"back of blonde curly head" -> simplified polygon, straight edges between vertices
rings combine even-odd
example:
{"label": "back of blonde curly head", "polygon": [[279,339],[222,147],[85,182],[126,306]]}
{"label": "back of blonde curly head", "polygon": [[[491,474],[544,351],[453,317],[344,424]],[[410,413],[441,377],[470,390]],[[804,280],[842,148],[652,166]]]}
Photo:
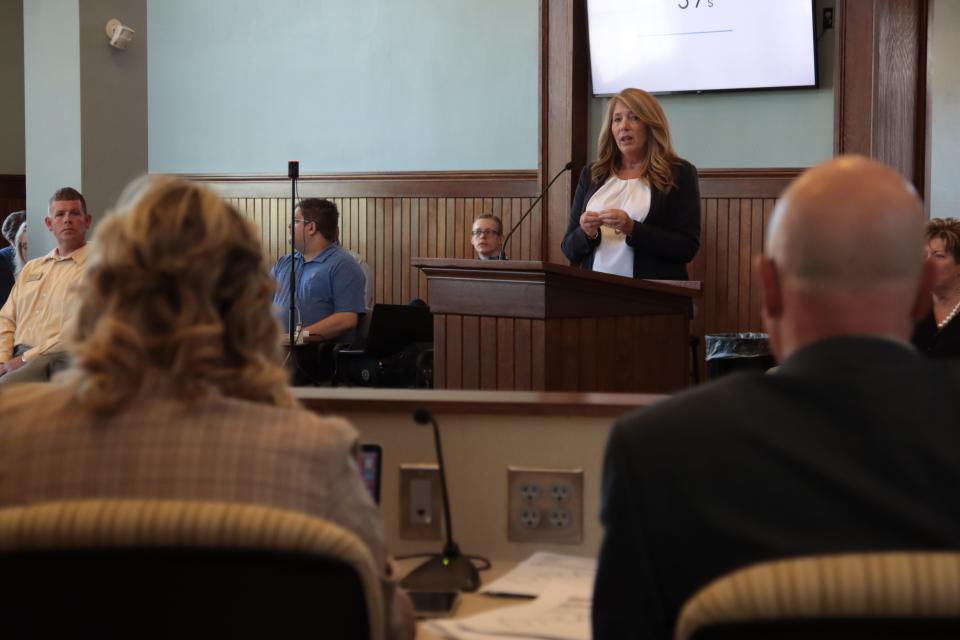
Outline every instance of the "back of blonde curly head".
{"label": "back of blonde curly head", "polygon": [[77,386],[78,400],[94,411],[111,411],[146,393],[163,390],[189,402],[217,389],[225,395],[259,402],[288,406],[294,405],[279,360],[278,327],[270,312],[274,287],[254,227],[213,191],[188,181],[162,176],[139,179],[128,188],[115,211],[100,223],[94,235],[90,257],[82,288],[82,301],[74,337],[75,366],[67,376]]}

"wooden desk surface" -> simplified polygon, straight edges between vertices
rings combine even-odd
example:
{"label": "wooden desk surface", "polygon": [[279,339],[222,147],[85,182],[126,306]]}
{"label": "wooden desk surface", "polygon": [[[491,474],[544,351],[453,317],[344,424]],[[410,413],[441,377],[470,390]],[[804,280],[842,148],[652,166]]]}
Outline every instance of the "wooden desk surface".
{"label": "wooden desk surface", "polygon": [[474,415],[505,415],[509,414],[608,417],[613,418],[638,407],[648,406],[669,397],[662,394],[554,392],[476,390],[401,389],[357,387],[291,387],[294,396],[307,408],[322,413],[340,413],[357,411],[374,412],[409,412],[424,406],[437,413],[466,413]]}
{"label": "wooden desk surface", "polygon": [[[498,596],[493,596],[477,593],[465,593],[461,595],[461,600],[453,618],[462,618],[500,607],[527,604],[532,600],[528,598],[521,598]],[[493,561],[490,570],[481,572],[482,585],[488,584],[506,573],[516,566],[517,562]],[[424,620],[417,623],[416,640],[444,640],[444,636],[436,634],[425,628]],[[423,558],[398,561],[399,574],[404,575],[423,562]]]}

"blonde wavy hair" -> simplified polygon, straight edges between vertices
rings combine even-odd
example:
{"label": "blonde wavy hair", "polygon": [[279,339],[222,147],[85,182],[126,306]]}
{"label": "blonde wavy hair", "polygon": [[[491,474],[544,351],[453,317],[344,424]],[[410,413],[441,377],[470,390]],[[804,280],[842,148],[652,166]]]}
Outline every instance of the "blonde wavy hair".
{"label": "blonde wavy hair", "polygon": [[597,141],[598,159],[592,166],[591,177],[594,183],[601,184],[621,167],[622,155],[611,132],[613,112],[618,102],[623,104],[647,126],[646,156],[642,168],[643,177],[660,191],[666,193],[674,187],[673,166],[679,158],[672,146],[670,131],[666,116],[659,102],[647,92],[636,88],[628,88],[613,96],[609,101],[605,118]]}
{"label": "blonde wavy hair", "polygon": [[213,191],[190,182],[165,176],[141,178],[129,186],[114,212],[102,221],[95,232],[81,293],[81,305],[74,334],[76,363],[66,377],[76,383],[79,401],[95,411],[110,411],[158,387],[171,390],[175,396],[192,402],[214,388],[227,396],[283,406],[295,406],[279,361],[279,330],[270,310],[275,287],[253,226]]}

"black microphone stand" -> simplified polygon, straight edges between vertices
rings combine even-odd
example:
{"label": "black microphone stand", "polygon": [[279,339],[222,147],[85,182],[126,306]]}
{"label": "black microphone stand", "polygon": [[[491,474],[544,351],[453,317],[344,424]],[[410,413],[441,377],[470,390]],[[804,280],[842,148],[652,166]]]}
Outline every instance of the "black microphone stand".
{"label": "black microphone stand", "polygon": [[288,161],[288,176],[291,181],[291,204],[290,237],[291,246],[290,261],[288,326],[289,336],[289,348],[292,354],[297,341],[296,330],[297,323],[295,298],[296,294],[295,256],[296,220],[296,199],[297,191],[296,186],[299,175],[299,161]]}
{"label": "black microphone stand", "polygon": [[439,429],[438,424],[429,410],[422,408],[414,411],[413,418],[419,425],[432,424],[435,446],[441,483],[441,489],[446,527],[446,542],[441,554],[435,555],[412,571],[400,584],[402,587],[413,590],[438,591],[474,591],[481,585],[478,571],[469,557],[461,554],[458,546],[453,540],[452,524]]}
{"label": "black microphone stand", "polygon": [[502,243],[498,260],[506,260],[506,255],[505,251],[507,244],[512,236],[519,228],[523,222],[529,215],[540,201],[546,194],[557,179],[565,172],[571,170],[574,162],[570,161],[555,175],[526,211],[512,228]]}

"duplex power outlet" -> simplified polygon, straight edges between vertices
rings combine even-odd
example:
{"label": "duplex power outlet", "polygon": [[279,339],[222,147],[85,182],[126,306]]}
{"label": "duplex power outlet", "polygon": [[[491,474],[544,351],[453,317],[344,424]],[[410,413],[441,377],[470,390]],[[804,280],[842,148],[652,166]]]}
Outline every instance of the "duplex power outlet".
{"label": "duplex power outlet", "polygon": [[508,466],[508,540],[519,542],[563,543],[576,544],[583,541],[583,473],[581,469],[570,470],[526,468]]}
{"label": "duplex power outlet", "polygon": [[403,539],[426,540],[437,540],[443,538],[442,527],[443,518],[441,485],[438,466],[434,464],[405,464],[400,466],[400,510],[399,537]]}

